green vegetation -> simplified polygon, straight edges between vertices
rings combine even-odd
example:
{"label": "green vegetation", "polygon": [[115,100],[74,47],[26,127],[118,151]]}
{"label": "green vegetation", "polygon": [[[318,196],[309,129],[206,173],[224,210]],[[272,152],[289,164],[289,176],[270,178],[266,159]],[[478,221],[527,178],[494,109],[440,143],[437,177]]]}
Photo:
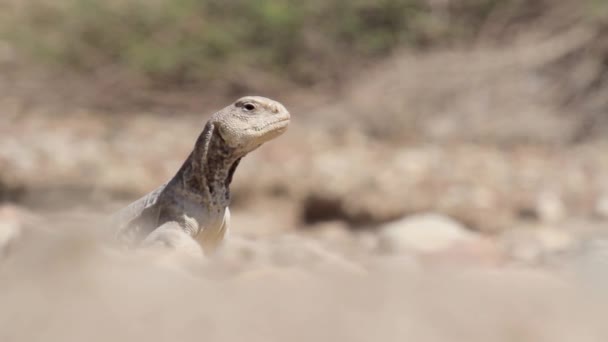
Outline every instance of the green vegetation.
{"label": "green vegetation", "polygon": [[59,66],[86,72],[110,68],[143,78],[153,83],[174,84],[198,83],[223,77],[240,77],[253,70],[269,71],[282,78],[305,85],[340,76],[344,65],[389,55],[395,48],[406,46],[423,48],[437,43],[469,40],[474,37],[496,10],[511,7],[533,8],[541,1],[501,0],[455,0],[432,6],[429,0],[316,0],[307,1],[291,0],[85,0],[24,0],[19,2],[19,11],[1,21],[0,30],[7,40],[32,57]]}

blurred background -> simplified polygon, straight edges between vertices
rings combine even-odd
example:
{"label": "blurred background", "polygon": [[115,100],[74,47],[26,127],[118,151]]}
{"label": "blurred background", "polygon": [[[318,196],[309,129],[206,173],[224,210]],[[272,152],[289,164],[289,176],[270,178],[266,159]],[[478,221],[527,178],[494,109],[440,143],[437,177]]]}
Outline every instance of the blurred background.
{"label": "blurred background", "polygon": [[81,210],[109,213],[171,178],[187,156],[208,117],[240,96],[254,94],[277,99],[292,112],[293,122],[288,133],[245,158],[235,177],[233,206],[237,232],[260,234],[328,227],[343,230],[375,230],[384,223],[422,212],[434,212],[454,218],[470,230],[494,236],[522,228],[530,232],[545,228],[567,235],[608,221],[608,156],[605,151],[608,128],[608,4],[601,0],[451,0],[315,1],[265,0],[261,1],[127,0],[97,1],[85,0],[1,0],[0,11],[0,198],[40,213]]}
{"label": "blurred background", "polygon": [[[23,228],[32,216],[48,219],[46,226],[60,229],[69,220],[97,220],[149,192],[173,176],[190,151],[208,116],[244,95],[262,95],[282,102],[293,115],[288,132],[244,158],[233,181],[233,233],[242,238],[273,239],[284,234],[310,237],[353,259],[361,254],[407,256],[411,262],[452,263],[498,266],[515,264],[536,265],[551,263],[554,257],[583,252],[590,241],[601,241],[608,225],[608,2],[603,0],[250,0],[0,0],[0,221]],[[299,243],[270,241],[297,249]]]}

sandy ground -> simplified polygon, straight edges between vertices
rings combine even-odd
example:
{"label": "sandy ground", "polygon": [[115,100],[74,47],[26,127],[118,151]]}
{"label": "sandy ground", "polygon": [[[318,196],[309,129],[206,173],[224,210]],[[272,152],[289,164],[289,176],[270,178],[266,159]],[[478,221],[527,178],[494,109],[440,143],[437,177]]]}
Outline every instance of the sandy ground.
{"label": "sandy ground", "polygon": [[331,101],[294,96],[279,98],[292,113],[293,121],[288,133],[247,156],[236,171],[233,187],[233,237],[217,255],[203,261],[182,253],[141,252],[123,253],[106,244],[108,229],[100,224],[108,214],[149,191],[172,176],[190,150],[207,117],[219,106],[181,115],[168,111],[114,112],[40,102],[7,90],[0,100],[0,193],[4,201],[0,209],[0,245],[7,247],[0,269],[0,341],[163,340],[260,341],[286,340],[355,341],[384,340],[451,341],[606,341],[608,334],[605,326],[608,247],[605,236],[608,219],[607,140],[586,130],[584,113],[561,107],[555,80],[537,67],[556,61],[587,39],[583,31],[538,44],[526,43],[508,51],[481,47],[471,51],[446,51],[424,56],[406,53],[355,78],[343,94]]}
{"label": "sandy ground", "polygon": [[355,262],[311,239],[294,236],[271,241],[255,240],[240,243],[240,247],[228,246],[213,258],[206,261],[194,260],[185,255],[148,253],[121,254],[100,244],[98,238],[79,233],[31,239],[0,267],[0,340],[5,341],[130,341],[134,340],[161,341],[171,340],[248,341],[364,341],[375,340],[400,341],[407,339],[422,341],[603,341],[608,337],[604,321],[606,313],[606,263],[601,267],[593,266],[593,275],[585,274],[580,266],[556,269],[521,267],[496,267],[426,264],[407,256],[368,255]]}

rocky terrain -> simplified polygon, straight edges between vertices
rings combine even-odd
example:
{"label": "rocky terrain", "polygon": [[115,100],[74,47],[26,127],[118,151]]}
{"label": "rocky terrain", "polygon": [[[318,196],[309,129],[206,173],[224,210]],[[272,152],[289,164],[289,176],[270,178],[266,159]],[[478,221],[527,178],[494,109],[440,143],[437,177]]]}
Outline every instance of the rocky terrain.
{"label": "rocky terrain", "polygon": [[200,93],[177,91],[159,95],[158,106],[126,106],[111,85],[84,85],[69,78],[14,70],[11,63],[0,61],[0,252],[0,341],[159,340],[265,341],[274,340],[367,341],[378,338],[389,341],[605,341],[606,291],[608,270],[608,144],[605,27],[590,25],[540,25],[508,43],[439,48],[426,51],[403,49],[377,63],[353,73],[339,90],[328,91],[324,86],[283,90],[270,86],[255,93],[281,101],[292,112],[292,123],[287,133],[244,158],[233,180],[233,236],[216,256],[203,261],[182,253],[120,252],[106,242],[111,227],[104,226],[104,217],[169,179],[182,164],[208,116],[250,89]]}

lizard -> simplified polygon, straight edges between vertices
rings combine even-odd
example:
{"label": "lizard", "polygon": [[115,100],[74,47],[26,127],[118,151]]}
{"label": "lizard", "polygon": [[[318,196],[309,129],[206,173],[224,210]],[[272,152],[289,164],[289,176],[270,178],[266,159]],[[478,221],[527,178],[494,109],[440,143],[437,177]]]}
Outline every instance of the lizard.
{"label": "lizard", "polygon": [[230,226],[230,185],[237,167],[242,158],[265,143],[281,135],[286,131],[290,121],[290,113],[281,103],[265,97],[257,96],[245,96],[211,115],[195,143],[191,152],[177,172],[171,179],[112,215],[111,222],[117,228],[116,239],[128,246],[158,246],[174,248],[192,248],[195,242],[202,254],[208,254],[214,251],[229,234]]}

